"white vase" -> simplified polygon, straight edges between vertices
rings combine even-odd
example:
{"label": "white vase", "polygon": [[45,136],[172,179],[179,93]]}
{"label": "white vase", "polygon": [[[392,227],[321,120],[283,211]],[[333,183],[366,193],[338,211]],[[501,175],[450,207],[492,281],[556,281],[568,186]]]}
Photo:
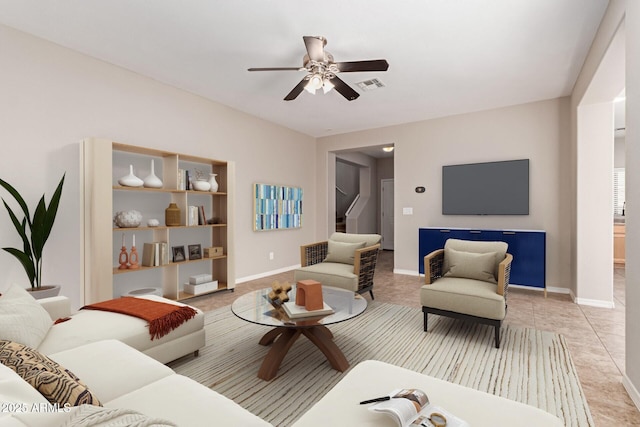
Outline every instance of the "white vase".
{"label": "white vase", "polygon": [[210,187],[210,191],[213,192],[217,192],[219,187],[219,185],[216,179],[217,174],[213,173],[210,173],[210,177],[208,183],[209,181]]}
{"label": "white vase", "polygon": [[119,184],[123,186],[134,187],[140,187],[144,185],[143,180],[137,177],[133,174],[133,167],[134,166],[130,165],[130,172],[128,175],[121,177],[118,181]]}
{"label": "white vase", "polygon": [[155,174],[154,167],[154,161],[152,158],[151,163],[151,172],[144,180],[144,187],[151,188],[162,188],[163,183],[162,182]]}

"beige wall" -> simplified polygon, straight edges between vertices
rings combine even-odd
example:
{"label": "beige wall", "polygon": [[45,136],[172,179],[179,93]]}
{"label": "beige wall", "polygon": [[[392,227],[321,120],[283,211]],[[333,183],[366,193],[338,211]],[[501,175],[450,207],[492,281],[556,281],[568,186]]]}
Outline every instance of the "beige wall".
{"label": "beige wall", "polygon": [[[245,114],[139,75],[0,25],[0,91],[2,98],[0,105],[2,155],[0,159],[0,176],[18,187],[32,207],[44,191],[50,196],[62,174],[66,171],[67,177],[58,218],[45,251],[44,282],[62,284],[62,292],[72,298],[75,306],[79,305],[80,273],[80,225],[79,140],[91,136],[109,138],[120,142],[227,160],[236,161],[236,277],[240,279],[288,268],[299,263],[299,245],[314,240],[315,210],[315,179],[312,159],[315,155],[315,139]],[[302,186],[304,190],[304,227],[298,230],[254,232],[252,226],[252,182],[261,182]],[[13,281],[27,285],[23,269],[12,256],[2,251],[0,255],[0,290]],[[20,243],[3,206],[0,210],[0,241],[3,246],[16,246]],[[274,251],[274,260],[269,262],[269,251]]]}
{"label": "beige wall", "polygon": [[631,1],[627,3],[626,19],[626,104],[627,123],[626,144],[626,155],[627,211],[632,213],[627,216],[626,237],[626,290],[625,299],[626,317],[625,321],[626,351],[625,375],[624,384],[639,409],[640,407],[640,351],[640,217],[636,212],[640,212],[640,168],[636,167],[640,164],[640,2]]}
{"label": "beige wall", "polygon": [[[393,140],[395,147],[395,271],[417,275],[418,267],[418,228],[432,226],[525,229],[547,230],[547,286],[568,290],[569,276],[567,252],[568,243],[568,172],[565,167],[569,141],[569,103],[567,98],[562,98],[505,108],[329,137],[319,138],[317,151],[318,193],[322,192],[328,177],[330,152],[359,147],[381,145]],[[441,169],[443,165],[460,163],[515,159],[530,158],[530,216],[442,216],[441,211]],[[317,227],[318,237],[327,236],[328,225],[319,220]],[[318,203],[319,215],[329,209],[319,198]],[[413,216],[402,215],[404,206],[413,208]],[[415,186],[426,186],[426,192],[421,194],[414,193]]]}

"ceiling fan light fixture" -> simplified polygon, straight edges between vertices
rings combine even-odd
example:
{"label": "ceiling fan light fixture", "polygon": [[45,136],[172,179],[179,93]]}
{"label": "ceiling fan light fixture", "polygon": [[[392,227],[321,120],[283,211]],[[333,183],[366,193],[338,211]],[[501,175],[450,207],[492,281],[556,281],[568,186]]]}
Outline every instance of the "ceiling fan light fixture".
{"label": "ceiling fan light fixture", "polygon": [[310,82],[306,85],[309,86],[315,90],[320,89],[323,85],[323,77],[320,73],[315,73],[310,77],[309,81]]}
{"label": "ceiling fan light fixture", "polygon": [[325,78],[322,86],[324,94],[325,94],[331,91],[334,87],[334,85],[329,78]]}

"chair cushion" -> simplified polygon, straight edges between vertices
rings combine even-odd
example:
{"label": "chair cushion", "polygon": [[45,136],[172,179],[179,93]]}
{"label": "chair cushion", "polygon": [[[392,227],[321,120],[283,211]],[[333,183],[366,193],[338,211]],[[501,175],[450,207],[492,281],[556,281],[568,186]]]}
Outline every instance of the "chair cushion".
{"label": "chair cushion", "polygon": [[494,274],[494,268],[496,256],[496,252],[478,253],[459,251],[449,248],[445,248],[444,253],[445,260],[448,258],[449,270],[443,275],[447,277],[456,277],[474,279],[493,283],[497,283]]}
{"label": "chair cushion", "polygon": [[504,319],[506,312],[504,296],[497,294],[497,285],[486,282],[471,279],[451,277],[444,277],[437,280],[432,285],[422,285],[420,292],[420,300],[422,306],[434,308],[491,319],[500,320]]}
{"label": "chair cushion", "polygon": [[91,404],[101,406],[100,402],[74,374],[46,356],[23,344],[2,340],[0,344],[0,363],[12,369],[22,378],[38,391],[52,404],[76,406],[82,404]]}
{"label": "chair cushion", "polygon": [[358,288],[358,277],[354,274],[352,265],[340,263],[324,262],[294,270],[294,281],[297,282],[301,280],[311,279],[319,282],[323,285],[336,287],[356,292]]}
{"label": "chair cushion", "polygon": [[364,242],[366,247],[372,246],[381,242],[381,235],[377,234],[359,234],[347,233],[335,232],[330,236],[330,240],[341,242],[350,243],[357,243]]}
{"label": "chair cushion", "polygon": [[[495,261],[494,276],[497,281],[498,273],[498,266],[505,258],[508,247],[507,243],[498,241],[474,241],[455,239],[448,239],[445,243],[445,250],[448,248],[460,251],[477,253],[496,252]],[[443,272],[449,271],[450,266],[445,255],[443,266]]]}
{"label": "chair cushion", "polygon": [[330,239],[328,242],[328,250],[327,255],[323,262],[340,263],[354,265],[355,251],[365,247],[365,242],[351,243],[336,241]]}
{"label": "chair cushion", "polygon": [[17,285],[13,284],[0,296],[0,339],[17,342],[36,349],[40,344],[52,326],[53,322],[48,312],[23,288]]}

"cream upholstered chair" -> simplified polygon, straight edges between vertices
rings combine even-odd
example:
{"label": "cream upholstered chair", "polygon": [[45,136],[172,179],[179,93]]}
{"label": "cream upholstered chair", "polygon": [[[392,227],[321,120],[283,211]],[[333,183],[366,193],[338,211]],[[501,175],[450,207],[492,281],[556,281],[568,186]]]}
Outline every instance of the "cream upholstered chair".
{"label": "cream upholstered chair", "polygon": [[355,234],[336,232],[331,235],[328,241],[324,241],[301,246],[301,267],[294,272],[294,282],[310,279],[315,280],[326,286],[338,287],[360,293],[369,292],[373,300],[373,279],[381,237],[377,234]]}
{"label": "cream upholstered chair", "polygon": [[495,347],[499,349],[501,324],[506,315],[507,307],[507,297],[512,255],[507,253],[508,246],[505,242],[471,241],[447,239],[444,249],[439,249],[424,257],[425,283],[420,290],[420,297],[424,318],[424,331],[427,331],[427,318],[430,313],[487,324],[495,327]]}

